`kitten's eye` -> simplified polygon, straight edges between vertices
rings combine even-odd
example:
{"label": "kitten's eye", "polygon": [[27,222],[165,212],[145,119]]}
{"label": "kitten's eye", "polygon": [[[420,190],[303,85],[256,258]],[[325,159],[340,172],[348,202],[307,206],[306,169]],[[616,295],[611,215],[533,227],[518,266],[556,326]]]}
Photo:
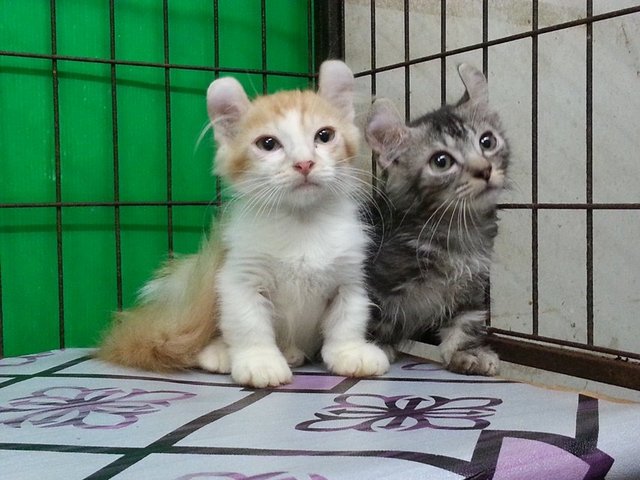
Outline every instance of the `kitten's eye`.
{"label": "kitten's eye", "polygon": [[273,137],[265,136],[256,140],[255,145],[260,149],[266,151],[272,151],[282,147],[277,139]]}
{"label": "kitten's eye", "polygon": [[316,133],[314,140],[315,142],[326,143],[330,142],[335,136],[335,132],[332,128],[326,127],[321,129]]}
{"label": "kitten's eye", "polygon": [[489,130],[481,135],[479,142],[481,148],[485,151],[490,151],[496,148],[498,143],[497,138]]}
{"label": "kitten's eye", "polygon": [[429,159],[429,164],[434,171],[440,172],[444,172],[450,169],[454,165],[455,161],[449,153],[445,152],[437,152]]}

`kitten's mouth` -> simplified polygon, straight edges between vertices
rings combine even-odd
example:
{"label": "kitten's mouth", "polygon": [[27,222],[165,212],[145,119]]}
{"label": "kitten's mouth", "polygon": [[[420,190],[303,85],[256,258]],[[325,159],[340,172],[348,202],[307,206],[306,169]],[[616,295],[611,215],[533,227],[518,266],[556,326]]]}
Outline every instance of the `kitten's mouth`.
{"label": "kitten's mouth", "polygon": [[294,185],[293,189],[294,191],[303,190],[308,190],[321,187],[320,186],[320,185],[314,181],[307,178],[304,179],[304,180],[295,185]]}

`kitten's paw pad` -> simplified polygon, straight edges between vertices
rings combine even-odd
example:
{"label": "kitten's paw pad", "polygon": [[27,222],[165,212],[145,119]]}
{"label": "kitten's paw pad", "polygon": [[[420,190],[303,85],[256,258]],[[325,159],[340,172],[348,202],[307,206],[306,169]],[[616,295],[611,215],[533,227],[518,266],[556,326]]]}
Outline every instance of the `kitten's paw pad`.
{"label": "kitten's paw pad", "polygon": [[495,376],[499,370],[499,359],[497,354],[490,350],[466,350],[455,352],[452,356],[450,361],[445,367],[452,372],[475,375]]}
{"label": "kitten's paw pad", "polygon": [[227,374],[231,372],[231,364],[227,345],[220,339],[216,339],[204,348],[197,356],[197,363],[200,368],[211,372]]}
{"label": "kitten's paw pad", "polygon": [[285,358],[287,362],[290,367],[297,367],[303,365],[305,362],[305,356],[304,352],[295,346],[288,346],[283,352]]}
{"label": "kitten's paw pad", "polygon": [[336,374],[351,377],[362,377],[382,375],[388,371],[389,367],[389,361],[384,351],[376,345],[363,342],[354,342],[343,345],[324,347],[322,351],[322,355],[323,359],[330,371]]}
{"label": "kitten's paw pad", "polygon": [[254,352],[249,351],[236,354],[232,362],[231,375],[234,381],[240,384],[258,388],[271,387],[275,387],[292,382],[292,373],[286,360],[278,349],[265,349]]}

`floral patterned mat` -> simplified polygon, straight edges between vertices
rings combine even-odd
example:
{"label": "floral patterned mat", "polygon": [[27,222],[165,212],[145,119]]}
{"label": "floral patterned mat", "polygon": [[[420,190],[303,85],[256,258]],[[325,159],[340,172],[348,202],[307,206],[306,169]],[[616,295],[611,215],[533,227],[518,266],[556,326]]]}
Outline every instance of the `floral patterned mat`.
{"label": "floral patterned mat", "polygon": [[444,371],[437,365],[412,357],[403,357],[383,378],[351,379],[332,375],[317,364],[296,369],[294,383],[278,389],[255,390],[239,387],[227,376],[196,371],[163,375],[115,367],[92,359],[90,349],[68,349],[0,360],[0,461],[2,478],[21,479],[63,478],[68,479],[228,479],[233,480],[440,479],[551,480],[640,479],[640,405],[618,404],[568,392],[552,391],[506,380],[463,376]]}

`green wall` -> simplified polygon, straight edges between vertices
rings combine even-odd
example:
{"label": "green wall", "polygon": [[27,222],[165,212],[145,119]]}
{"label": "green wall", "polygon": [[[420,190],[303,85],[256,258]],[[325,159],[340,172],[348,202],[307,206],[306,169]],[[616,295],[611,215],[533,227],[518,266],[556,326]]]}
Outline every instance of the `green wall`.
{"label": "green wall", "polygon": [[[0,216],[1,354],[9,356],[56,348],[94,345],[121,301],[124,307],[131,305],[138,290],[172,248],[180,254],[195,251],[216,210],[216,180],[209,175],[213,148],[210,132],[199,145],[197,140],[206,123],[205,90],[215,76],[210,67],[230,68],[251,94],[309,85],[312,54],[309,47],[310,5],[306,1],[276,0],[266,1],[266,55],[263,59],[261,2],[257,0],[171,0],[167,1],[168,63],[175,67],[165,69],[165,11],[161,0],[114,0],[114,58],[132,65],[101,63],[77,61],[81,58],[111,59],[110,8],[109,0],[58,0],[55,4],[55,38],[58,55],[71,58],[52,61],[52,14],[49,0],[0,0],[0,63]],[[265,69],[269,72],[299,74],[292,76],[243,72]],[[218,4],[218,32],[214,27],[214,4]],[[165,202],[170,198],[175,205],[146,205]],[[57,83],[52,73],[56,62]]]}

